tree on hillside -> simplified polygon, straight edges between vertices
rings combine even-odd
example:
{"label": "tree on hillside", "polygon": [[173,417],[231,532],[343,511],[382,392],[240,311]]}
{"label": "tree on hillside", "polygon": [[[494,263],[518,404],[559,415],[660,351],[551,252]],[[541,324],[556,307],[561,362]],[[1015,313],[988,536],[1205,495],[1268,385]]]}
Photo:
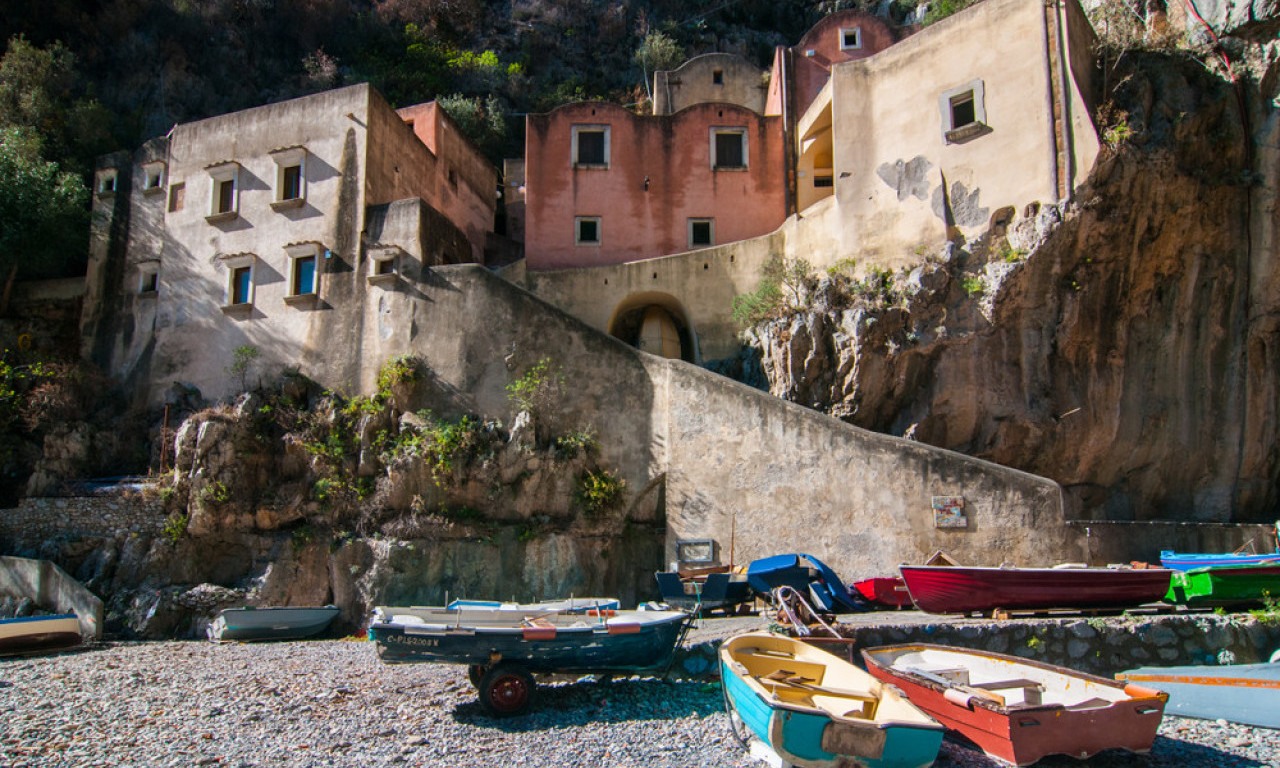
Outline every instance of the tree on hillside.
{"label": "tree on hillside", "polygon": [[109,129],[114,121],[110,113],[95,100],[77,95],[79,80],[75,70],[75,55],[58,41],[43,49],[34,46],[19,35],[9,41],[5,54],[0,60],[0,127],[19,127],[38,137],[42,154],[48,159],[59,163],[64,169],[86,174],[90,171],[95,157],[115,147]]}
{"label": "tree on hillside", "polygon": [[86,246],[85,237],[87,189],[78,175],[60,170],[57,163],[48,162],[41,156],[39,139],[28,129],[9,125],[0,129],[0,274],[5,282],[0,297],[0,315],[7,313],[12,286],[20,271],[31,277],[43,277],[57,274],[68,261],[80,257]]}
{"label": "tree on hillside", "polygon": [[659,30],[650,30],[633,56],[634,63],[641,68],[646,93],[651,102],[653,97],[650,73],[675,68],[684,60],[684,52],[674,40]]}

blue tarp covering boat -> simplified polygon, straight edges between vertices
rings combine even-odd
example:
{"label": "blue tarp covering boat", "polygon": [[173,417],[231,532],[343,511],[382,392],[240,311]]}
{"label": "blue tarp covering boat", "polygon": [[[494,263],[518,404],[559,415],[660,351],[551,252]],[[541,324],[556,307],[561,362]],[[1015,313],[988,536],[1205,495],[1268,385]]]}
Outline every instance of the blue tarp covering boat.
{"label": "blue tarp covering boat", "polygon": [[866,608],[850,598],[847,587],[834,571],[814,556],[801,553],[773,556],[754,560],[748,566],[747,570],[749,586],[763,594],[769,594],[776,587],[789,586],[802,595],[811,595],[816,609],[829,613],[865,612]]}

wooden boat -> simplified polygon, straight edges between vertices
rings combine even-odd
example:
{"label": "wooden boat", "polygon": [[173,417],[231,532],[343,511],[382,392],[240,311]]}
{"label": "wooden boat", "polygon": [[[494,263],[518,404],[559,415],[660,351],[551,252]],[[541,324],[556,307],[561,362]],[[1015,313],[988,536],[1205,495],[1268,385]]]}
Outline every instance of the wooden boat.
{"label": "wooden boat", "polygon": [[779,586],[789,586],[800,594],[811,596],[815,608],[825,613],[858,612],[866,609],[850,599],[847,588],[833,570],[815,557],[807,554],[786,554],[757,559],[747,565],[748,583],[758,592],[766,595]]}
{"label": "wooden boat", "polygon": [[785,763],[806,768],[821,768],[856,765],[866,768],[924,768],[934,763],[944,729],[895,691],[851,664],[798,640],[761,631],[732,637],[720,647],[721,678],[732,728],[741,741],[753,736],[769,747]]}
{"label": "wooden boat", "polygon": [[1275,542],[1273,551],[1261,554],[1253,552],[1254,544],[1252,539],[1242,547],[1231,553],[1212,554],[1192,553],[1178,553],[1166,550],[1160,552],[1160,563],[1167,568],[1183,571],[1209,567],[1280,565],[1280,520],[1275,523]]}
{"label": "wooden boat", "polygon": [[1222,719],[1242,724],[1271,728],[1280,728],[1280,663],[1267,663],[1215,666],[1147,667],[1125,671],[1115,675],[1118,680],[1158,689],[1168,694],[1167,712],[1178,716],[1206,719]]}
{"label": "wooden boat", "polygon": [[696,612],[706,612],[731,609],[753,598],[754,594],[745,575],[726,572],[710,573],[699,579],[683,579],[677,571],[655,573],[663,602],[674,608]]}
{"label": "wooden boat", "polygon": [[993,757],[1022,767],[1050,755],[1063,754],[1083,759],[1106,749],[1120,748],[1139,753],[1149,752],[1161,721],[1167,695],[1138,685],[1128,685],[1064,668],[995,653],[914,643],[861,650],[869,672],[880,680],[898,686],[914,704]]}
{"label": "wooden boat", "polygon": [[0,620],[0,654],[12,654],[49,651],[69,648],[79,645],[83,642],[79,620],[75,613],[5,619]]}
{"label": "wooden boat", "polygon": [[511,602],[457,599],[449,602],[446,607],[450,609],[475,608],[494,608],[527,612],[549,612],[582,613],[593,611],[615,611],[620,609],[620,602],[617,598],[594,597],[580,598],[572,597],[567,599],[551,600],[523,604]]}
{"label": "wooden boat", "polygon": [[900,569],[914,603],[922,610],[934,613],[957,613],[988,612],[1000,609],[1097,608],[1124,608],[1161,600],[1168,591],[1172,571],[1160,568],[1029,568],[939,567],[902,565]]}
{"label": "wooden boat", "polygon": [[906,606],[913,606],[909,591],[904,580],[899,577],[876,577],[861,580],[853,584],[851,588],[864,598],[875,605],[882,607],[900,608]]}
{"label": "wooden boat", "polygon": [[482,705],[494,716],[518,715],[528,707],[534,691],[533,673],[564,673],[585,674],[660,670],[669,665],[689,626],[692,615],[682,611],[608,611],[585,615],[476,608],[453,610],[443,608],[382,606],[375,608],[368,636],[376,643],[378,656],[387,663],[431,662],[469,665],[469,677],[479,692]]}
{"label": "wooden boat", "polygon": [[310,607],[246,607],[223,610],[208,627],[206,632],[208,639],[216,641],[239,641],[243,642],[297,639],[307,638],[323,632],[340,612],[336,606]]}
{"label": "wooden boat", "polygon": [[1173,572],[1170,589],[1166,596],[1166,601],[1194,606],[1223,606],[1247,604],[1262,604],[1267,596],[1280,599],[1280,561],[1272,565],[1238,565],[1207,567]]}
{"label": "wooden boat", "polygon": [[1160,555],[1161,565],[1170,569],[1184,571],[1209,567],[1280,565],[1280,553],[1275,552],[1260,554],[1191,554],[1162,551]]}

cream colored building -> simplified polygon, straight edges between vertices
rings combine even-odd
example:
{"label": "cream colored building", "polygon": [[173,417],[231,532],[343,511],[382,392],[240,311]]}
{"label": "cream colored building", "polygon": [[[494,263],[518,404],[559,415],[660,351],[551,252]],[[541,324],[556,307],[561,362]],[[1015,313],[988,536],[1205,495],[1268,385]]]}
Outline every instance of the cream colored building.
{"label": "cream colored building", "polygon": [[[104,159],[97,173],[88,285],[83,326],[86,354],[111,374],[140,384],[149,402],[156,402],[173,382],[196,387],[207,397],[221,397],[241,387],[234,366],[236,349],[251,347],[258,351],[245,384],[292,367],[331,386],[355,390],[370,385],[383,359],[387,320],[431,265],[481,261],[486,237],[492,231],[498,175],[433,104],[396,112],[369,85],[359,85],[176,126],[166,139],[153,140],[131,159],[120,154]],[[395,317],[406,328],[418,328],[409,312]]]}

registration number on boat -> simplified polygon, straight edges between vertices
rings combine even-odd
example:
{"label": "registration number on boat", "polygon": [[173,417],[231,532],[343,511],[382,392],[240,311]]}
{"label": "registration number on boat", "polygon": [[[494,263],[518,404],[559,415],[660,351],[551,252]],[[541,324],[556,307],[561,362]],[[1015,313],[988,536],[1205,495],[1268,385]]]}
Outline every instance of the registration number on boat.
{"label": "registration number on boat", "polygon": [[435,647],[439,646],[439,638],[408,636],[403,636],[399,638],[399,644],[404,645],[423,647]]}

